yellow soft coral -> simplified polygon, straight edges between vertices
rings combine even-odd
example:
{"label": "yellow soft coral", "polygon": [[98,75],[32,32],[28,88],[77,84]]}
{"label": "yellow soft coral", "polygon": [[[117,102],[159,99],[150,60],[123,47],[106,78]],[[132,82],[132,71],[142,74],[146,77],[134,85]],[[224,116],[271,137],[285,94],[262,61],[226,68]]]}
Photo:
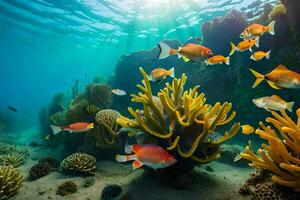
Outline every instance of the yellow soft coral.
{"label": "yellow soft coral", "polygon": [[174,78],[171,84],[167,83],[165,87],[158,92],[157,96],[153,96],[151,87],[148,76],[142,68],[139,68],[144,78],[143,85],[136,85],[141,91],[137,95],[132,94],[132,101],[143,104],[143,110],[134,110],[130,106],[128,110],[135,119],[130,119],[123,116],[119,117],[116,121],[122,126],[128,128],[141,130],[157,138],[166,140],[168,144],[167,149],[172,150],[176,149],[179,155],[184,158],[190,158],[198,162],[205,163],[219,158],[220,154],[219,146],[225,141],[234,136],[238,131],[240,127],[240,123],[235,123],[232,127],[230,131],[225,133],[222,137],[214,140],[209,139],[210,135],[213,134],[216,127],[229,123],[235,116],[235,112],[229,113],[231,109],[232,105],[226,102],[222,104],[218,102],[214,105],[205,104],[205,94],[197,92],[199,85],[184,92],[184,86],[188,77],[183,73],[180,79]]}
{"label": "yellow soft coral", "polygon": [[269,117],[266,120],[266,122],[270,123],[278,130],[277,132],[269,126],[265,126],[261,121],[260,123],[261,129],[257,129],[256,132],[261,138],[267,140],[269,144],[262,144],[260,149],[258,149],[258,155],[254,153],[251,149],[249,145],[245,148],[246,152],[241,154],[241,157],[251,161],[250,166],[257,168],[266,169],[276,174],[271,178],[274,182],[287,187],[291,187],[295,190],[300,192],[300,158],[299,160],[300,152],[300,108],[296,111],[298,119],[297,123],[292,121],[292,119],[288,116],[284,110],[280,112],[281,114],[275,113],[277,112],[272,112],[273,118]]}

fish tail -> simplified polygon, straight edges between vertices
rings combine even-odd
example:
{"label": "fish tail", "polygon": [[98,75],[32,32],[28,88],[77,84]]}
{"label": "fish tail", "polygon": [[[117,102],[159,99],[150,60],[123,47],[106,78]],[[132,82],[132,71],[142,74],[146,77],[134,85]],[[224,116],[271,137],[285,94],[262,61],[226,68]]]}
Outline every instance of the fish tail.
{"label": "fish tail", "polygon": [[256,79],[253,85],[252,84],[252,88],[254,88],[258,85],[264,80],[265,76],[257,72],[256,71],[249,68],[249,69],[256,78]]}
{"label": "fish tail", "polygon": [[258,36],[255,40],[255,45],[258,49],[259,48],[260,40]]}
{"label": "fish tail", "polygon": [[116,161],[121,162],[125,162],[133,160],[136,160],[136,155],[123,155],[117,154],[115,158],[116,158]]}
{"label": "fish tail", "polygon": [[270,56],[271,50],[267,52],[265,57],[268,59],[270,58]]}
{"label": "fish tail", "polygon": [[271,35],[275,35],[274,26],[275,28],[275,20],[274,20],[271,22],[270,23],[268,26],[268,31]]}
{"label": "fish tail", "polygon": [[159,59],[163,59],[168,57],[175,52],[173,52],[174,50],[166,44],[162,42],[161,41],[158,45],[159,51],[158,57]]}
{"label": "fish tail", "polygon": [[175,77],[175,71],[173,66],[168,72],[168,75],[173,78]]}
{"label": "fish tail", "polygon": [[229,54],[230,56],[233,55],[237,48],[231,41],[230,46],[231,44],[231,50]]}
{"label": "fish tail", "polygon": [[287,110],[290,112],[292,112],[294,104],[294,102],[288,102],[287,105]]}
{"label": "fish tail", "polygon": [[50,126],[52,130],[54,135],[55,135],[63,131],[63,128],[55,125],[50,125]]}
{"label": "fish tail", "polygon": [[230,65],[230,56],[229,56],[225,58],[225,63],[226,65]]}

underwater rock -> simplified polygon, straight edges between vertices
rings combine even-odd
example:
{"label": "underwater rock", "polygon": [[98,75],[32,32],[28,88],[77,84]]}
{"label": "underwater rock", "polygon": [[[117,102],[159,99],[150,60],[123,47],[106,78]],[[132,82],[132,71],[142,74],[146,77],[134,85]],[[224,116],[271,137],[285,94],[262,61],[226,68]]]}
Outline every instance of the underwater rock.
{"label": "underwater rock", "polygon": [[68,173],[72,173],[87,174],[93,174],[93,173],[96,169],[96,159],[92,156],[85,153],[74,153],[65,158],[61,163],[61,166],[64,171]]}
{"label": "underwater rock", "polygon": [[223,145],[222,146],[222,155],[218,161],[225,163],[229,165],[237,166],[242,167],[248,167],[248,161],[244,159],[241,159],[235,162],[234,161],[234,160],[237,155],[238,154],[244,150],[243,146],[237,145],[231,145],[225,144]]}
{"label": "underwater rock", "polygon": [[76,193],[78,189],[77,185],[73,182],[71,181],[67,181],[63,183],[58,187],[56,194],[61,196],[65,196],[73,193]]}
{"label": "underwater rock", "polygon": [[41,163],[45,163],[49,164],[52,168],[53,169],[58,169],[60,167],[60,163],[59,160],[56,159],[52,157],[48,156],[49,157],[45,157],[39,160],[38,162]]}
{"label": "underwater rock", "polygon": [[101,200],[112,200],[118,196],[122,193],[122,189],[121,186],[115,184],[111,184],[106,186],[105,187],[102,191],[101,196]]}
{"label": "underwater rock", "polygon": [[6,166],[11,165],[15,168],[16,168],[24,164],[24,157],[22,155],[15,153],[10,153],[8,154],[7,154],[0,156],[0,160],[1,164]]}
{"label": "underwater rock", "polygon": [[42,177],[47,175],[51,172],[52,168],[48,163],[38,163],[34,165],[30,168],[29,173],[29,175],[30,179],[35,180]]}
{"label": "underwater rock", "polygon": [[11,166],[0,166],[0,199],[3,200],[9,199],[12,196],[17,193],[18,189],[22,186],[23,178],[23,177],[19,171]]}
{"label": "underwater rock", "polygon": [[84,178],[83,182],[83,186],[85,187],[89,187],[94,185],[96,181],[95,177],[90,176],[85,178]]}

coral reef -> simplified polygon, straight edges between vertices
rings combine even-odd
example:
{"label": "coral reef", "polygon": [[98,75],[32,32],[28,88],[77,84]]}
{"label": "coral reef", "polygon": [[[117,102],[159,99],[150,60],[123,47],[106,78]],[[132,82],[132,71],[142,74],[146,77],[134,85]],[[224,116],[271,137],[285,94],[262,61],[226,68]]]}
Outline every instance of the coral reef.
{"label": "coral reef", "polygon": [[71,181],[67,181],[63,183],[58,187],[56,194],[61,196],[65,196],[73,193],[76,193],[78,189],[77,185],[73,182]]}
{"label": "coral reef", "polygon": [[86,109],[88,105],[89,105],[87,100],[83,100],[75,104],[72,104],[66,112],[65,117],[66,120],[68,124],[79,122],[86,122],[90,120],[90,116]]}
{"label": "coral reef", "polygon": [[93,83],[86,86],[86,94],[89,104],[93,104],[100,108],[101,109],[105,109],[110,107],[112,103],[112,98],[111,87],[109,86],[110,85]]}
{"label": "coral reef", "polygon": [[24,159],[22,155],[15,153],[10,153],[8,154],[7,154],[0,156],[0,161],[2,164],[3,165],[11,165],[15,168],[16,168],[24,164]]}
{"label": "coral reef", "polygon": [[9,199],[12,195],[13,196],[22,185],[23,179],[23,177],[19,171],[11,166],[0,166],[0,199],[3,200]]}
{"label": "coral reef", "polygon": [[9,153],[15,154],[13,153],[18,154],[19,154],[23,156],[24,156],[24,157],[29,155],[28,149],[22,146],[13,145],[4,143],[0,143],[0,155],[11,154]]}
{"label": "coral reef", "polygon": [[52,168],[53,169],[58,169],[60,167],[60,163],[59,160],[56,159],[52,157],[45,157],[41,159],[37,162],[41,163],[45,163],[49,164]]}
{"label": "coral reef", "polygon": [[220,104],[219,102],[214,105],[205,104],[206,101],[204,93],[197,93],[198,86],[185,91],[184,88],[187,78],[183,73],[180,79],[173,79],[172,84],[166,83],[165,87],[159,91],[156,98],[153,94],[148,77],[144,70],[140,68],[144,81],[143,85],[136,85],[143,92],[139,92],[138,95],[132,95],[132,101],[138,103],[142,103],[144,110],[133,110],[130,106],[128,109],[130,113],[135,119],[132,119],[122,116],[116,120],[122,127],[140,130],[164,141],[165,147],[171,152],[175,151],[180,155],[176,157],[188,158],[201,163],[206,163],[219,158],[221,151],[219,147],[225,141],[236,135],[240,127],[240,123],[235,123],[228,132],[216,139],[212,139],[212,135],[218,126],[222,126],[228,124],[235,116],[235,112],[230,113],[232,105],[229,103]]}
{"label": "coral reef", "polygon": [[114,184],[110,184],[112,185],[108,185],[102,190],[101,199],[102,200],[111,200],[115,198],[121,194],[122,193],[122,189],[121,186]]}
{"label": "coral reef", "polygon": [[275,20],[278,16],[282,15],[286,15],[287,14],[287,10],[283,4],[279,3],[280,4],[275,5],[272,10],[269,14],[269,19],[271,20]]}
{"label": "coral reef", "polygon": [[102,110],[97,113],[95,119],[97,128],[93,133],[94,136],[97,140],[97,144],[96,144],[98,147],[112,145],[114,146],[116,143],[117,132],[119,128],[118,123],[117,125],[116,119],[121,116],[120,113],[114,110],[110,109],[104,109],[106,110]]}
{"label": "coral reef", "polygon": [[271,126],[267,126],[262,122],[259,123],[261,128],[256,130],[256,132],[260,137],[268,142],[268,144],[262,144],[258,150],[258,154],[254,153],[249,144],[245,149],[245,153],[241,153],[241,157],[250,161],[251,161],[250,166],[261,169],[265,169],[270,171],[274,174],[271,179],[276,183],[283,186],[292,188],[296,191],[300,192],[300,162],[299,158],[300,154],[300,107],[296,112],[298,118],[298,122],[293,122],[293,120],[288,116],[284,110],[280,111],[280,115],[276,112],[271,112],[274,118],[269,117],[265,120],[276,128],[272,130]]}
{"label": "coral reef", "polygon": [[65,158],[61,163],[61,166],[64,171],[70,173],[91,174],[96,170],[96,159],[92,156],[85,153],[74,153]]}
{"label": "coral reef", "polygon": [[48,163],[38,163],[34,165],[30,168],[29,173],[29,177],[33,180],[40,178],[47,175],[51,172],[52,168]]}

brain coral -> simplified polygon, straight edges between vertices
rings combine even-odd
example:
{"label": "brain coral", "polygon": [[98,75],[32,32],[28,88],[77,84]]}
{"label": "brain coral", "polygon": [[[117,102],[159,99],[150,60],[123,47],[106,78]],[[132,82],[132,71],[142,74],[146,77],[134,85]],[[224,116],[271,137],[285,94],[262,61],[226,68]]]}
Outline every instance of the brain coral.
{"label": "brain coral", "polygon": [[95,157],[85,153],[74,153],[65,158],[61,163],[61,166],[64,171],[73,173],[90,174],[94,171],[96,170],[96,161]]}
{"label": "brain coral", "polygon": [[18,170],[13,168],[13,166],[0,166],[0,199],[3,200],[9,199],[12,195],[13,196],[22,185],[23,179],[23,177]]}
{"label": "brain coral", "polygon": [[30,168],[29,173],[30,178],[34,180],[44,176],[50,173],[52,169],[52,167],[47,163],[39,163],[35,165]]}
{"label": "brain coral", "polygon": [[20,154],[14,153],[10,153],[8,154],[2,155],[0,158],[1,161],[3,165],[11,165],[16,168],[17,167],[18,167],[24,164],[24,159]]}

